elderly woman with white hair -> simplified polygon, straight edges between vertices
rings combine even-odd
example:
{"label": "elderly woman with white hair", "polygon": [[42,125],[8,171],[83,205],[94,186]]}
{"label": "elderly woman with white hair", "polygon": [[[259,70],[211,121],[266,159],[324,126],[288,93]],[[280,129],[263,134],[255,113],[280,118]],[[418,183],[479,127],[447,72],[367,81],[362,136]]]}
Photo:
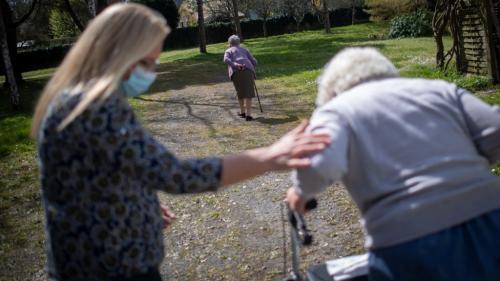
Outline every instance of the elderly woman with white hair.
{"label": "elderly woman with white hair", "polygon": [[491,173],[490,165],[500,162],[500,110],[498,106],[490,106],[456,85],[437,80],[399,78],[398,71],[390,61],[373,48],[352,48],[341,52],[328,64],[319,80],[318,108],[313,114],[308,132],[330,134],[332,143],[327,149],[311,157],[312,167],[292,173],[293,187],[288,190],[287,199],[292,208],[304,212],[304,203],[336,181],[342,181],[361,212],[366,238],[365,245],[370,251],[368,280],[499,280],[500,269],[500,178]]}
{"label": "elderly woman with white hair", "polygon": [[251,113],[252,100],[255,96],[255,68],[258,63],[248,50],[240,46],[240,37],[233,35],[229,37],[228,42],[230,46],[225,52],[223,61],[228,65],[229,78],[233,81],[234,86],[236,90],[240,108],[239,116],[249,121],[253,120]]}

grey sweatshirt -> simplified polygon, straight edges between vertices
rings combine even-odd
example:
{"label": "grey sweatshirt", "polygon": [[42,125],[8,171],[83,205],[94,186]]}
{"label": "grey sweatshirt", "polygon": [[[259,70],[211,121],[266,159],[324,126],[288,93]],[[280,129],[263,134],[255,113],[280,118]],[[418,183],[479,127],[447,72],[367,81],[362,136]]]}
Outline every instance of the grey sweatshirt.
{"label": "grey sweatshirt", "polygon": [[356,87],[335,98],[314,112],[308,130],[312,132],[325,132],[332,136],[331,145],[324,151],[312,157],[312,168],[292,172],[292,180],[297,191],[306,198],[311,198],[336,181],[342,181],[360,210],[366,235],[366,247],[373,249],[399,244],[453,226],[500,207],[500,177],[493,176],[489,165],[500,161],[500,109],[486,104],[466,91],[444,81],[396,78],[366,83]]}

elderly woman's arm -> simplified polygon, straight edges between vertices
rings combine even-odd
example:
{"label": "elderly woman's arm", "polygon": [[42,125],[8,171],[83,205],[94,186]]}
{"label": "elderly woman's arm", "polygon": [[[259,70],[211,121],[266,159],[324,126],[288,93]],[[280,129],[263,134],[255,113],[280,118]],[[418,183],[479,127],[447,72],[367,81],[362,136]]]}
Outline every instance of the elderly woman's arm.
{"label": "elderly woman's arm", "polygon": [[311,133],[321,133],[329,135],[332,143],[320,152],[311,156],[311,166],[307,168],[293,171],[292,176],[293,187],[288,190],[287,195],[287,200],[291,208],[300,212],[304,212],[304,207],[306,202],[314,197],[328,186],[339,180],[347,173],[348,165],[348,161],[347,154],[349,137],[347,127],[348,126],[334,110],[322,108],[315,112],[311,120],[311,124],[307,131]]}
{"label": "elderly woman's arm", "polygon": [[491,106],[485,103],[465,90],[458,88],[457,93],[459,100],[459,105],[463,111],[464,117],[471,137],[479,153],[485,157],[492,165],[500,162],[500,106]]}
{"label": "elderly woman's arm", "polygon": [[237,69],[241,67],[241,65],[240,64],[233,61],[232,58],[232,54],[228,51],[227,50],[224,54],[224,60],[223,58],[224,63],[228,64],[230,66],[235,69]]}
{"label": "elderly woman's arm", "polygon": [[246,50],[247,56],[247,57],[250,61],[255,68],[257,64],[257,61],[253,56],[248,50]]}

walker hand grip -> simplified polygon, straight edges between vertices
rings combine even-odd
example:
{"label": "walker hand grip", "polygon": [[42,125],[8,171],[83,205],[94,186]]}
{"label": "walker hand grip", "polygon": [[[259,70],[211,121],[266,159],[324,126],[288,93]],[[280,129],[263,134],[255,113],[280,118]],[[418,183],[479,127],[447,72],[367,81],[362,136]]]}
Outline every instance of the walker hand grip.
{"label": "walker hand grip", "polygon": [[[303,216],[295,211],[289,210],[289,219],[290,223],[297,233],[302,245],[306,246],[312,244],[313,238],[313,236],[309,233],[309,229],[307,227],[304,219]],[[317,201],[316,199],[312,199],[306,203],[305,208],[307,210],[311,210],[316,208],[317,206]]]}

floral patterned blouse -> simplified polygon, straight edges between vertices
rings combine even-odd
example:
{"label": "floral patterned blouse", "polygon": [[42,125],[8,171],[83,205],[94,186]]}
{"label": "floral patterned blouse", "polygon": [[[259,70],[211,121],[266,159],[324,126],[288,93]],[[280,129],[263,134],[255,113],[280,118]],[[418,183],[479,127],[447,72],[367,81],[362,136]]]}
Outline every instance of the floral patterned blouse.
{"label": "floral patterned blouse", "polygon": [[58,132],[56,128],[78,103],[83,94],[62,93],[51,105],[40,130],[38,138],[42,189],[46,220],[47,253],[49,277],[58,280],[118,280],[157,268],[163,258],[163,222],[156,189],[171,193],[192,193],[216,190],[220,182],[221,168],[221,158],[179,160],[154,138],[140,125],[126,99],[118,91],[102,102],[93,104],[63,130]]}

